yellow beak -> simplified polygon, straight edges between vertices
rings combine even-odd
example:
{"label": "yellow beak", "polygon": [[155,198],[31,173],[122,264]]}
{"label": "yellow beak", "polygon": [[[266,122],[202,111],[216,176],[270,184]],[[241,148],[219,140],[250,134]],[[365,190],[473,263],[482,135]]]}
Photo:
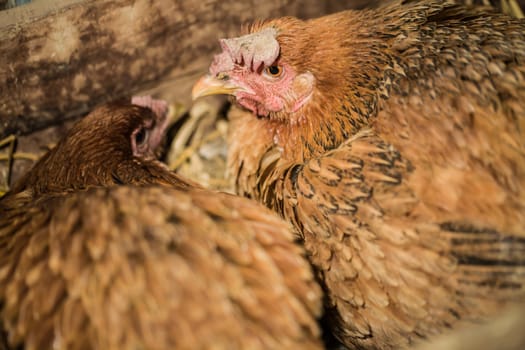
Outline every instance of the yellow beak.
{"label": "yellow beak", "polygon": [[242,88],[227,81],[219,79],[210,75],[206,75],[201,78],[197,81],[193,87],[192,92],[192,99],[194,100],[201,97],[212,95],[222,94],[233,95],[237,91],[242,90]]}

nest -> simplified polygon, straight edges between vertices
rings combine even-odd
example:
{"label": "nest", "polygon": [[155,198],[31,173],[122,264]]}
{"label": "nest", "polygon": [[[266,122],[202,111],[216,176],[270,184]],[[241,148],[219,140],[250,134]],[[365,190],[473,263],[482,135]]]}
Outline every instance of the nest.
{"label": "nest", "polygon": [[172,106],[173,116],[172,132],[168,132],[168,142],[163,159],[170,169],[209,188],[233,193],[233,184],[228,179],[226,171],[227,146],[226,141],[228,129],[228,123],[226,115],[229,105],[222,99],[208,98],[197,101],[189,111]]}

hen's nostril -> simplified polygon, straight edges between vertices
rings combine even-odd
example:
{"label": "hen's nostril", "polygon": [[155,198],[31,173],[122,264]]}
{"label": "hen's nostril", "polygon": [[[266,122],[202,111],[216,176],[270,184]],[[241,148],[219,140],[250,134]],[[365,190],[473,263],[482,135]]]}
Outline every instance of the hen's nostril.
{"label": "hen's nostril", "polygon": [[229,75],[223,72],[219,72],[216,76],[217,79],[221,80],[226,81],[230,79]]}

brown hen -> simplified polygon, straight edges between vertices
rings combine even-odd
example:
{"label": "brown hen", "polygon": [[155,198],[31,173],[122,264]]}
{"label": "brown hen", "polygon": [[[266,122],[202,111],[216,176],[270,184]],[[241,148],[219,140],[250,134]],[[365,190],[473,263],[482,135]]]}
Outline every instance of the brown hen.
{"label": "brown hen", "polygon": [[320,334],[316,320],[321,310],[321,291],[314,278],[302,248],[296,244],[288,225],[266,208],[249,200],[199,188],[173,174],[151,155],[162,134],[164,112],[152,113],[148,108],[126,105],[108,105],[100,108],[74,126],[71,132],[37,164],[12,193],[0,200],[0,320],[11,346],[23,345],[25,349],[263,349],[271,348],[304,349],[321,349]]}
{"label": "brown hen", "polygon": [[123,184],[144,184],[154,182],[159,182],[182,188],[189,186],[187,181],[168,171],[166,166],[156,158],[155,151],[160,144],[169,122],[167,116],[168,106],[164,101],[138,96],[132,98],[133,104],[123,101],[114,102],[100,106],[74,125],[65,137],[58,144],[35,163],[31,170],[18,180],[5,196],[12,196],[19,193],[18,197],[31,199],[53,192],[72,191],[95,185],[105,186]]}
{"label": "brown hen", "polygon": [[306,21],[288,17],[254,24],[243,37],[221,40],[222,53],[216,56],[208,74],[194,86],[194,97],[220,93],[232,94],[238,104],[252,112],[234,110],[230,117],[229,168],[239,193],[257,199],[289,220],[301,234],[311,261],[319,272],[327,293],[333,331],[349,347],[389,349],[409,344],[465,322],[484,318],[508,302],[524,297],[525,278],[525,22],[499,14],[438,1],[397,1],[376,10],[348,11]]}

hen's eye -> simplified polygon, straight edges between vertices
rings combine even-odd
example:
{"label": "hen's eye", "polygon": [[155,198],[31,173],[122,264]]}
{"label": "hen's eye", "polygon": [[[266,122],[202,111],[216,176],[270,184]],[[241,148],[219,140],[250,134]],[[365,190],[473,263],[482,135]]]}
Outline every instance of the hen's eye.
{"label": "hen's eye", "polygon": [[135,135],[135,141],[136,145],[140,145],[144,143],[145,142],[147,137],[147,133],[146,129],[142,128],[140,128]]}
{"label": "hen's eye", "polygon": [[265,69],[266,74],[273,77],[278,77],[282,74],[283,70],[281,66],[275,65],[273,65],[266,68]]}

